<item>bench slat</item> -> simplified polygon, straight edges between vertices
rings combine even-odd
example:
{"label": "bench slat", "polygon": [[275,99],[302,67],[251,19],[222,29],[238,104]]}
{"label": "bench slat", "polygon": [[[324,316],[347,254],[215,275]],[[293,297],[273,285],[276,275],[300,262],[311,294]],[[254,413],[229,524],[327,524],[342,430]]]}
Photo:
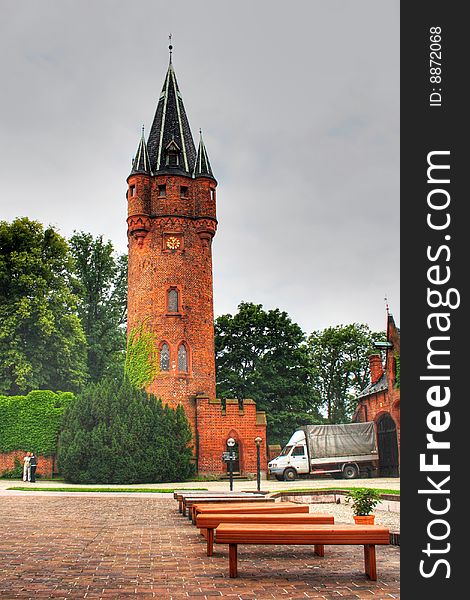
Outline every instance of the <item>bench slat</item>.
{"label": "bench slat", "polygon": [[376,544],[384,545],[389,544],[389,532],[387,528],[375,525],[338,525],[316,524],[290,524],[286,525],[268,524],[222,523],[216,528],[216,542],[220,543],[267,544],[354,544]]}
{"label": "bench slat", "polygon": [[186,512],[195,502],[216,503],[225,503],[258,502],[275,502],[274,498],[269,499],[262,496],[246,495],[248,496],[238,495],[233,496],[189,496],[182,498],[180,503],[182,508],[181,513],[186,516]]}
{"label": "bench slat", "polygon": [[198,513],[196,525],[200,528],[215,527],[222,523],[247,523],[264,524],[277,523],[286,524],[288,523],[297,524],[301,523],[306,524],[310,523],[325,524],[334,524],[334,516],[329,514],[321,513],[232,513]]}
{"label": "bench slat", "polygon": [[189,516],[194,524],[195,523],[195,519],[198,512],[198,507],[204,505],[209,508],[208,510],[212,512],[214,511],[214,507],[217,507],[217,511],[219,511],[219,506],[223,512],[226,507],[237,507],[241,509],[246,506],[274,506],[275,500],[273,499],[247,498],[242,500],[238,500],[235,502],[230,502],[215,500],[217,501],[211,500],[209,501],[205,500],[201,503],[198,501],[187,503],[187,508],[191,511]]}
{"label": "bench slat", "polygon": [[247,509],[247,512],[255,511],[259,509],[267,508],[287,512],[309,512],[309,505],[305,504],[305,505],[287,502],[274,502],[274,498],[272,501],[242,502],[232,502],[208,503],[204,501],[193,503],[197,508],[198,512],[216,512],[220,513],[230,511],[234,511],[243,512],[239,509]]}

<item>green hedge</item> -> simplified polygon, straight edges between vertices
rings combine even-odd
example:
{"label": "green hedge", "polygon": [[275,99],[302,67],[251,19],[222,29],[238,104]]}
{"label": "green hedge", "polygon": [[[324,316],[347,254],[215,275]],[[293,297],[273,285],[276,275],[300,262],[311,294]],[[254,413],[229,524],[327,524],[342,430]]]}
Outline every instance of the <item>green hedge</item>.
{"label": "green hedge", "polygon": [[25,396],[0,396],[0,452],[8,452],[16,450],[31,451],[48,456],[56,453],[57,441],[64,411],[74,397],[70,392],[54,392],[46,390],[32,391]]}

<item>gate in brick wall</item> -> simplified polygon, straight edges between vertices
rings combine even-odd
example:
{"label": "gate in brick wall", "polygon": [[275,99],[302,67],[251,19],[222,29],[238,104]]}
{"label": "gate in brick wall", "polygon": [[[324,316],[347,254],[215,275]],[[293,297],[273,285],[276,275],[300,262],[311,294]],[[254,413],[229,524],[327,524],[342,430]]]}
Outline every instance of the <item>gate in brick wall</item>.
{"label": "gate in brick wall", "polygon": [[376,423],[377,427],[379,457],[379,467],[381,476],[390,477],[399,477],[399,457],[396,426],[395,422],[389,413],[383,413],[378,419]]}

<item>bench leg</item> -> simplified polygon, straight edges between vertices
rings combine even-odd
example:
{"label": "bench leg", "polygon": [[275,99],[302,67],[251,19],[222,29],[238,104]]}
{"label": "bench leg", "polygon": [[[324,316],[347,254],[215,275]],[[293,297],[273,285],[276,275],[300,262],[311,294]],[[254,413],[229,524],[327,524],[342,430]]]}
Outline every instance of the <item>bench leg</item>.
{"label": "bench leg", "polygon": [[324,556],[324,545],[320,545],[316,544],[315,546],[314,544],[314,553],[319,556],[322,557]]}
{"label": "bench leg", "polygon": [[179,508],[178,506],[179,513],[182,513],[182,500],[179,500]]}
{"label": "bench leg", "polygon": [[369,579],[373,581],[377,581],[376,560],[376,556],[375,545],[364,545],[365,572]]}
{"label": "bench leg", "polygon": [[213,554],[214,534],[214,529],[212,528],[207,528],[207,556],[212,556]]}
{"label": "bench leg", "polygon": [[182,515],[185,516],[186,516],[187,512],[186,514],[186,506],[184,502],[183,501],[182,510]]}
{"label": "bench leg", "polygon": [[235,578],[238,576],[237,569],[237,544],[229,544],[229,577],[231,578]]}

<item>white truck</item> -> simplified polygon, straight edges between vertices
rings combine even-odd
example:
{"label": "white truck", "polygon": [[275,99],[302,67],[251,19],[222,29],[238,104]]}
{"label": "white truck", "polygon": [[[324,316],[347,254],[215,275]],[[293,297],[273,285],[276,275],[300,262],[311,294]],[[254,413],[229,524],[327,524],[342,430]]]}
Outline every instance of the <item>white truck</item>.
{"label": "white truck", "polygon": [[310,476],[322,474],[330,474],[335,478],[353,479],[362,474],[374,475],[378,472],[379,460],[375,427],[373,422],[360,423],[325,425],[309,425],[299,428],[292,436],[280,455],[270,461],[268,465],[269,473],[273,475],[279,480],[292,481],[301,476]]}

